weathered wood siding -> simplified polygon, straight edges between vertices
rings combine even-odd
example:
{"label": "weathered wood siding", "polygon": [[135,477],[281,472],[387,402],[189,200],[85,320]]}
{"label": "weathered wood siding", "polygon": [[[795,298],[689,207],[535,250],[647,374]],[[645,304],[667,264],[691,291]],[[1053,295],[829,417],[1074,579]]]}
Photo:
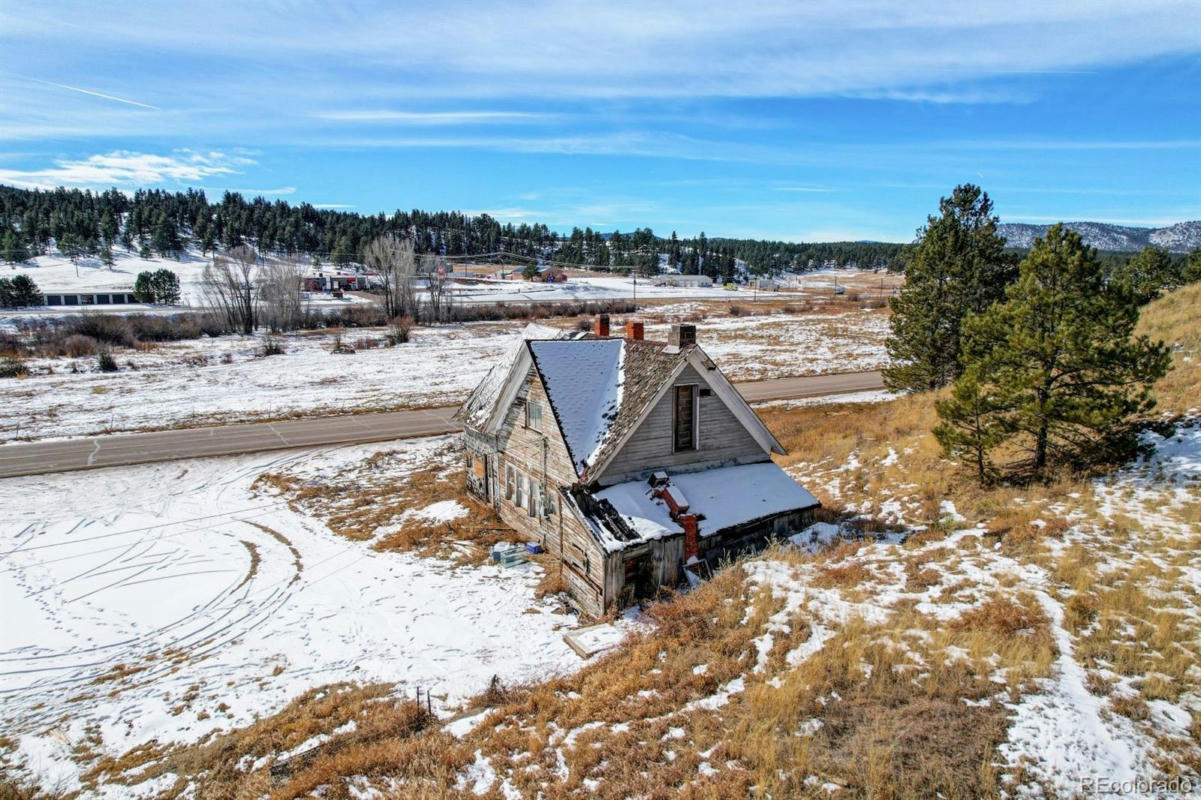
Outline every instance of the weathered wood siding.
{"label": "weathered wood siding", "polygon": [[[694,450],[673,452],[673,390],[668,390],[598,479],[600,485],[609,485],[647,476],[655,470],[691,465],[715,465],[725,463],[750,463],[768,460],[769,456],[715,392],[698,398],[698,447]],[[700,390],[708,386],[691,365],[682,371],[673,385],[696,384]]]}
{"label": "weathered wood siding", "polygon": [[[607,599],[604,594],[605,562],[603,549],[580,520],[563,508],[562,491],[578,480],[552,411],[542,381],[532,366],[512,406],[507,410],[498,434],[495,485],[496,507],[503,521],[514,529],[523,540],[539,542],[546,551],[559,559],[564,581],[572,598],[583,613],[596,618],[603,615]],[[553,504],[553,513],[532,517],[527,509],[530,481],[539,486],[545,485],[547,497]],[[526,477],[525,503],[519,507],[507,493],[507,473],[510,466]],[[535,430],[526,426],[526,405],[535,401],[542,405],[541,427]]]}

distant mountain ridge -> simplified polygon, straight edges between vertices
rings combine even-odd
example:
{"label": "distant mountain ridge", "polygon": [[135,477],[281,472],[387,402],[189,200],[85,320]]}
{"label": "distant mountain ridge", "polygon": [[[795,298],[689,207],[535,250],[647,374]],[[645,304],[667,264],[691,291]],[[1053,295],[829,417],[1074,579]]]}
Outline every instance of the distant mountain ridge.
{"label": "distant mountain ridge", "polygon": [[[1087,245],[1106,251],[1139,251],[1151,244],[1176,253],[1186,253],[1201,246],[1201,219],[1176,223],[1167,227],[1155,228],[1136,227],[1085,221],[1065,223],[1068,228],[1080,234]],[[1035,238],[1043,236],[1048,226],[1022,223],[1000,223],[997,230],[1012,248],[1030,248]]]}

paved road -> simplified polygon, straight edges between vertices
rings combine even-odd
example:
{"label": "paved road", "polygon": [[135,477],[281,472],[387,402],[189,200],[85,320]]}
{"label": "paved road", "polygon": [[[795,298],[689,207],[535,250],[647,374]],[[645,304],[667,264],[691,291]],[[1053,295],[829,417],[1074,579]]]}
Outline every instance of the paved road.
{"label": "paved road", "polygon": [[[274,450],[381,441],[451,432],[459,427],[450,419],[457,406],[416,410],[311,418],[265,423],[251,423],[214,427],[92,437],[0,446],[0,478],[143,463]],[[739,391],[751,402],[819,396],[883,388],[879,371],[863,372],[776,379],[738,384]]]}

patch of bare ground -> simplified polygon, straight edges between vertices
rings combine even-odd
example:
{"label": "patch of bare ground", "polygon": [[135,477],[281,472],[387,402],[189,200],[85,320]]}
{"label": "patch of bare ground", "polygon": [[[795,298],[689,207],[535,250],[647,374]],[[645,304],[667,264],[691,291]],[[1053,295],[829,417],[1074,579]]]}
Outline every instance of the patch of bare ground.
{"label": "patch of bare ground", "polygon": [[[267,472],[257,478],[253,490],[283,497],[296,510],[324,522],[334,533],[358,541],[369,541],[374,549],[448,558],[459,563],[482,563],[487,557],[493,543],[512,539],[514,534],[493,511],[471,500],[464,488],[457,445],[452,443],[442,446],[419,463],[413,464],[409,455],[396,451],[382,450],[350,468],[318,476],[298,475],[286,472]],[[454,501],[471,511],[452,520],[423,517],[421,510],[443,501]]]}

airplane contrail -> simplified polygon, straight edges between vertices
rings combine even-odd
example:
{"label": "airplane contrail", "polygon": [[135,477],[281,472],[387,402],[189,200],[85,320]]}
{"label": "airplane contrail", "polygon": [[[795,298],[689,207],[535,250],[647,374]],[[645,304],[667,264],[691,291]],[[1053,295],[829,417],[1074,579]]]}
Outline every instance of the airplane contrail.
{"label": "airplane contrail", "polygon": [[34,78],[31,78],[31,80],[44,84],[112,101],[152,110],[162,110],[160,107],[91,90]]}

